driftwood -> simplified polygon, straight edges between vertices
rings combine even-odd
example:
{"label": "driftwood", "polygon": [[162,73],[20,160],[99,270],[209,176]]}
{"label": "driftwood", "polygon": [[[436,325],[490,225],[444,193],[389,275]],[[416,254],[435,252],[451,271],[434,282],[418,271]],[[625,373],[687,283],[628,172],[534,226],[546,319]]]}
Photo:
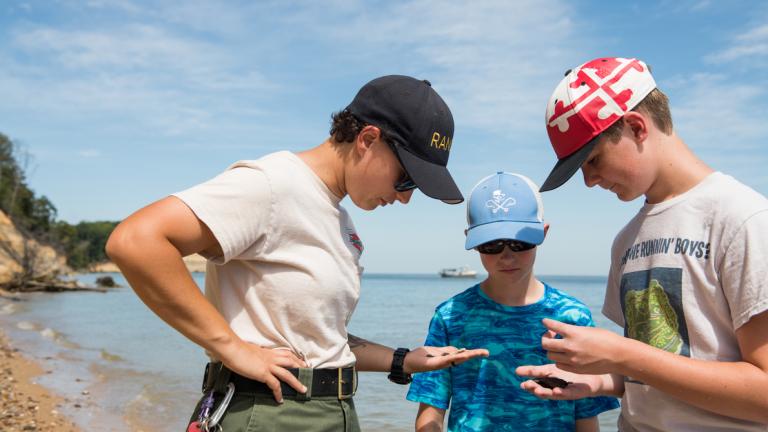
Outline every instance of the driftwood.
{"label": "driftwood", "polygon": [[84,286],[74,283],[60,282],[58,283],[54,281],[48,282],[27,281],[24,288],[19,291],[30,292],[44,291],[49,292],[76,291],[82,291],[107,292],[107,289],[94,287]]}
{"label": "driftwood", "polygon": [[25,285],[0,287],[0,296],[5,297],[12,297],[13,293],[30,292],[54,292],[77,291],[88,291],[105,293],[108,289],[88,286],[83,286],[75,282],[59,281],[49,281],[45,282],[33,281],[27,281],[23,284]]}
{"label": "driftwood", "polygon": [[21,299],[20,298],[15,296],[12,292],[6,290],[1,287],[0,288],[0,298],[5,298],[14,301],[21,301]]}

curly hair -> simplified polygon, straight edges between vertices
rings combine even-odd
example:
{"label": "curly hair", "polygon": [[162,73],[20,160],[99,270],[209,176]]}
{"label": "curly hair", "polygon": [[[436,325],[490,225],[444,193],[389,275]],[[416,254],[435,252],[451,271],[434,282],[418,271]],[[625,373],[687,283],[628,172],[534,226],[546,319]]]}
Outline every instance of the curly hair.
{"label": "curly hair", "polygon": [[[655,126],[665,134],[670,135],[673,131],[673,126],[668,97],[658,89],[654,89],[636,106],[631,111],[642,111],[650,116]],[[606,137],[613,142],[617,142],[621,136],[624,124],[623,118],[617,121],[600,134],[601,138]]]}
{"label": "curly hair", "polygon": [[[331,119],[331,123],[330,134],[333,140],[338,143],[342,143],[353,142],[362,129],[369,124],[362,121],[346,109],[332,114]],[[391,145],[393,141],[389,135],[381,127],[374,125],[380,128],[382,140]]]}

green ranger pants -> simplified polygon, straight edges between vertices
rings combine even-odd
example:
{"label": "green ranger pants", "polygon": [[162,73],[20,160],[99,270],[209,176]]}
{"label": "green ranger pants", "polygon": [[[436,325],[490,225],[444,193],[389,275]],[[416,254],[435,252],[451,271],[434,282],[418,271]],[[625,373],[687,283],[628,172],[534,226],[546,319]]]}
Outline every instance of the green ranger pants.
{"label": "green ranger pants", "polygon": [[283,404],[278,404],[272,396],[241,393],[236,393],[220,423],[223,432],[360,432],[360,428],[352,399],[340,400],[333,397],[314,398],[306,401],[301,401],[285,398]]}
{"label": "green ranger pants", "polygon": [[[278,404],[271,394],[235,392],[229,405],[219,424],[222,432],[361,432],[352,398],[340,400],[337,396],[328,396],[305,398],[296,398],[284,397],[284,403]],[[203,398],[201,398],[189,422],[197,420]],[[311,380],[311,374],[308,378],[302,376],[299,381],[308,386]],[[221,394],[217,394],[214,411],[223,398]]]}
{"label": "green ranger pants", "polygon": [[[340,400],[334,397],[323,397],[302,401],[285,398],[283,404],[278,404],[271,395],[240,393],[235,393],[227,410],[220,422],[223,432],[360,432],[358,420],[354,405],[353,399]],[[200,402],[197,407],[191,421],[196,420]]]}

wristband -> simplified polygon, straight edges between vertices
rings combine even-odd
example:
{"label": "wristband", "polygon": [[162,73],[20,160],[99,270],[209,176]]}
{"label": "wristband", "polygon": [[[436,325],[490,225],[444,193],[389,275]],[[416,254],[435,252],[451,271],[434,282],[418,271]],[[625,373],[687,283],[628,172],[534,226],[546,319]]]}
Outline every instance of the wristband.
{"label": "wristband", "polygon": [[411,374],[406,374],[403,368],[405,357],[410,350],[406,348],[399,348],[394,351],[393,356],[390,373],[387,378],[392,382],[403,385],[408,384],[412,381]]}

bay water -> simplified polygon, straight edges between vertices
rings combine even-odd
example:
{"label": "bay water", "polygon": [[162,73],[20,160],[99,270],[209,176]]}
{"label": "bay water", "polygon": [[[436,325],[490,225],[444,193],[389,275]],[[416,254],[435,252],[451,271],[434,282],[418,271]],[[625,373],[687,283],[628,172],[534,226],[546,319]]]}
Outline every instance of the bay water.
{"label": "bay water", "polygon": [[[87,431],[150,431],[165,432],[185,430],[187,420],[200,393],[202,375],[207,359],[201,349],[161,321],[136,296],[119,273],[109,274],[123,287],[111,289],[106,293],[80,292],[57,294],[36,293],[20,296],[24,301],[0,300],[0,325],[24,355],[38,362],[46,372],[37,381],[67,399],[60,411],[72,417]],[[363,276],[361,299],[349,327],[351,333],[369,340],[393,347],[416,347],[423,344],[429,323],[436,305],[483,279],[440,278],[436,275],[372,274]],[[404,399],[408,386],[399,386],[388,381],[385,373],[360,373],[358,392],[355,399],[363,431],[401,432],[412,430],[418,405]],[[621,333],[621,329],[600,314],[606,278],[577,276],[540,276],[541,280],[580,299],[590,308],[597,326]],[[601,431],[615,431],[618,409],[600,415]],[[101,274],[86,274],[78,277],[83,283],[92,284]],[[194,273],[195,281],[202,287],[204,274]]]}

